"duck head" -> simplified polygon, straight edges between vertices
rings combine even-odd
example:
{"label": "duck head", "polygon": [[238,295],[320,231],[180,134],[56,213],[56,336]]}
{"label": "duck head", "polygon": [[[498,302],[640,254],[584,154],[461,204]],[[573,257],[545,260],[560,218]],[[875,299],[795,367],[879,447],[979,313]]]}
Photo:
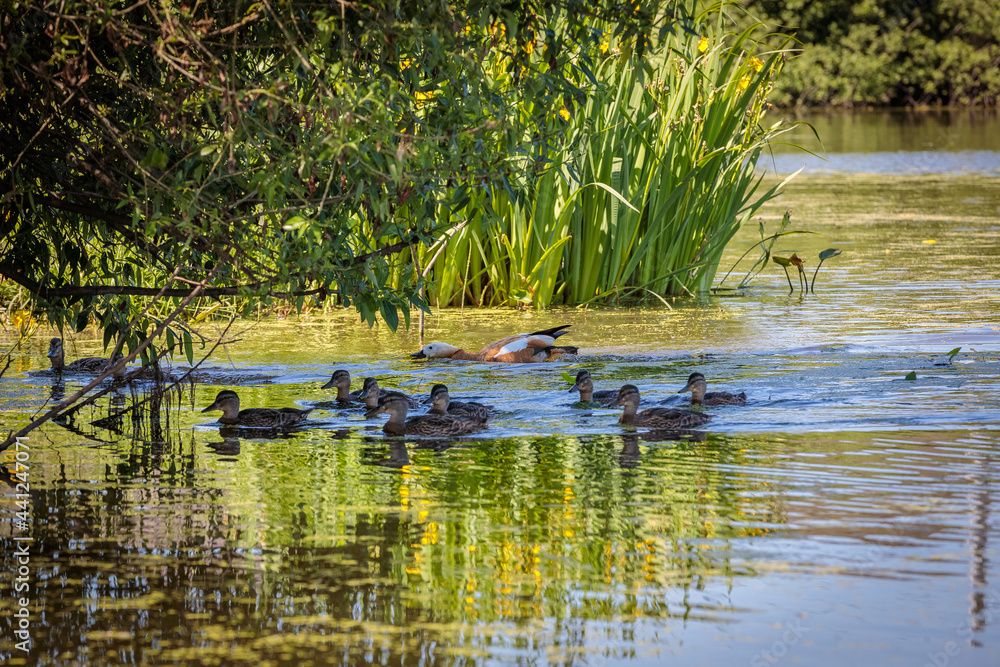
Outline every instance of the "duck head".
{"label": "duck head", "polygon": [[217,394],[215,400],[212,404],[201,411],[203,413],[219,410],[224,412],[223,418],[235,418],[239,411],[240,400],[236,392],[229,390],[223,390]]}
{"label": "duck head", "polygon": [[338,397],[341,390],[348,391],[350,387],[351,379],[350,373],[347,370],[339,369],[334,371],[330,380],[320,388],[325,389],[338,388]]}
{"label": "duck head", "polygon": [[47,356],[50,360],[52,368],[56,370],[62,369],[64,366],[64,353],[63,344],[60,338],[52,338],[50,341],[50,345]]}
{"label": "duck head", "polygon": [[621,406],[625,406],[625,413],[633,413],[637,410],[640,400],[640,396],[638,388],[634,385],[629,384],[621,387],[615,400],[608,407]]}
{"label": "duck head", "polygon": [[450,401],[450,396],[446,385],[440,384],[435,384],[431,391],[432,408],[429,412],[436,414],[447,414],[448,408]]}
{"label": "duck head", "polygon": [[569,391],[571,393],[575,391],[580,391],[581,401],[585,402],[590,400],[592,396],[594,387],[592,378],[590,374],[587,370],[582,370],[577,374],[575,383]]}
{"label": "duck head", "polygon": [[707,384],[705,378],[701,373],[695,372],[689,376],[687,384],[680,390],[676,393],[692,392],[692,402],[698,402],[703,399],[707,389]]}
{"label": "duck head", "polygon": [[373,410],[379,406],[379,387],[377,379],[373,377],[368,377],[364,379],[362,392],[358,396],[364,400],[366,406],[369,411]]}
{"label": "duck head", "polygon": [[436,358],[449,357],[460,349],[447,343],[435,342],[426,345],[419,351],[410,355],[410,357],[418,359],[423,358]]}
{"label": "duck head", "polygon": [[388,391],[383,400],[374,411],[375,414],[390,414],[390,421],[397,422],[401,422],[405,419],[409,405],[409,400],[405,395],[399,392]]}

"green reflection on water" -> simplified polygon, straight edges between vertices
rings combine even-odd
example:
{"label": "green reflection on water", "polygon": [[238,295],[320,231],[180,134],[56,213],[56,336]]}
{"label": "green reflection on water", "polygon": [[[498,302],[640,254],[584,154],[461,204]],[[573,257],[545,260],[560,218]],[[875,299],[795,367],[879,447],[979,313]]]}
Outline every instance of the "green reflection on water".
{"label": "green reflection on water", "polygon": [[[836,110],[795,113],[789,110],[774,114],[762,123],[766,126],[783,117],[808,122],[816,131],[803,126],[784,136],[782,140],[814,152],[857,153],[908,151],[951,151],[984,150],[1000,151],[1000,113],[995,109],[971,108],[956,108],[919,111],[908,109],[888,109],[864,111],[848,111]],[[789,146],[775,146],[775,152],[790,152],[797,150]]]}
{"label": "green reflection on water", "polygon": [[[807,258],[832,245],[846,252],[823,266],[815,295],[788,295],[780,272],[762,274],[749,292],[674,301],[674,308],[564,309],[546,313],[445,311],[428,318],[428,337],[472,348],[509,333],[571,323],[570,341],[586,353],[571,364],[518,367],[417,363],[406,356],[420,346],[416,331],[369,330],[348,313],[259,323],[221,354],[206,384],[166,404],[161,423],[125,421],[116,433],[89,425],[107,414],[108,402],[82,411],[74,424],[46,426],[32,436],[33,653],[19,664],[531,664],[609,659],[653,665],[674,657],[713,664],[747,663],[781,626],[817,600],[858,613],[828,616],[797,649],[808,664],[843,664],[846,656],[918,662],[953,638],[952,628],[968,616],[976,622],[978,647],[962,646],[969,658],[990,665],[1000,641],[982,602],[1000,561],[989,513],[1000,478],[996,452],[1000,302],[998,248],[1000,188],[993,178],[871,178],[800,179],[763,215],[773,221],[790,205],[797,226],[819,232],[779,247]],[[303,405],[331,397],[318,387],[340,366],[350,368],[357,388],[365,374],[418,395],[444,379],[455,395],[495,401],[503,412],[482,439],[443,443],[389,440],[358,414],[318,408],[312,426],[281,438],[219,428],[199,412],[222,386],[236,385],[246,406]],[[706,436],[665,440],[619,428],[616,410],[574,410],[562,372],[591,369],[598,390],[634,381],[649,401],[673,400],[689,371],[704,370],[712,386],[750,393],[749,408],[718,410]],[[31,373],[46,366],[44,336],[37,336],[4,377],[2,427],[13,427],[49,397],[79,385]],[[15,604],[10,577],[0,579],[0,609],[8,619]],[[77,357],[101,351],[98,339],[77,336]],[[11,665],[20,659],[8,632],[0,640],[0,651]],[[754,237],[748,228],[729,252],[734,259]],[[0,525],[5,553],[12,553],[12,523]],[[907,641],[885,641],[887,617],[903,619],[891,632]],[[839,600],[838,593],[853,586],[868,598]],[[964,351],[946,366],[941,355],[959,345]],[[883,635],[862,642],[867,627],[880,628]],[[839,637],[859,639],[852,656]]]}

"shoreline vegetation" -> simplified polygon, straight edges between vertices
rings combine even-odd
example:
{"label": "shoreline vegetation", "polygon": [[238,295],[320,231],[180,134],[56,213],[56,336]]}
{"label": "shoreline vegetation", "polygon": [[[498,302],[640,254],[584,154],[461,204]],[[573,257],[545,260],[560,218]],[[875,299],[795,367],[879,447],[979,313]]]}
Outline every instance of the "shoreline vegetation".
{"label": "shoreline vegetation", "polygon": [[996,19],[996,3],[990,0],[884,0],[880,2],[845,0],[804,3],[794,0],[742,0],[741,5],[748,15],[741,20],[762,22],[783,35],[795,35],[797,55],[789,61],[776,84],[771,100],[776,107],[904,107],[975,106],[996,107],[1000,99],[1000,23]]}
{"label": "shoreline vegetation", "polygon": [[[679,295],[709,288],[724,244],[775,190],[758,191],[753,162],[791,123],[760,126],[773,85],[787,57],[787,39],[768,41],[763,25],[735,26],[724,6],[686,0],[665,8],[656,2],[588,3],[573,10],[556,5],[545,12],[498,2],[472,3],[460,18],[440,6],[400,10],[393,2],[357,6],[349,22],[297,1],[275,13],[254,3],[226,10],[138,6],[108,15],[79,0],[54,11],[36,2],[19,2],[3,17],[1,113],[13,120],[0,133],[0,171],[5,183],[0,273],[24,301],[15,311],[63,330],[98,326],[109,345],[132,352],[165,319],[184,321],[181,299],[212,298],[226,311],[247,315],[280,300],[299,310],[328,300],[355,307],[367,323],[380,319],[393,329],[430,304],[533,307]],[[183,327],[172,326],[148,355],[190,337]]]}
{"label": "shoreline vegetation", "polygon": [[[817,61],[812,49],[794,58],[795,39],[834,39],[805,22],[794,31],[774,32],[747,9],[789,25],[801,17],[780,13],[781,3],[712,4],[683,0],[666,7],[652,0],[534,8],[491,0],[466,3],[460,15],[445,5],[418,6],[382,1],[345,8],[350,17],[296,0],[272,8],[248,2],[225,8],[138,4],[116,12],[101,11],[88,0],[68,0],[57,9],[37,1],[15,1],[0,14],[0,116],[9,119],[0,129],[0,272],[5,324],[26,336],[44,322],[63,333],[99,328],[106,352],[153,364],[165,354],[193,357],[212,344],[193,329],[197,323],[312,308],[353,307],[369,325],[381,320],[392,330],[435,305],[544,309],[556,305],[655,303],[711,289],[727,242],[779,192],[783,183],[764,184],[753,166],[780,136],[808,124],[765,118],[776,102],[812,99],[789,92],[802,85],[802,64]],[[947,100],[996,100],[987,93],[961,92],[955,77]],[[873,101],[905,99],[865,93]],[[909,94],[908,100],[946,99]]]}

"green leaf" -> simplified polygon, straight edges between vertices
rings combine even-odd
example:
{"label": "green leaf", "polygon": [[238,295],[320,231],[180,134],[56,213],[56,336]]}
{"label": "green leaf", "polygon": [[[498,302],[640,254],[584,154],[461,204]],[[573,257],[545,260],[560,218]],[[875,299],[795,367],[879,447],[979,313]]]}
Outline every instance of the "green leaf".
{"label": "green leaf", "polygon": [[832,257],[839,256],[842,252],[841,250],[834,248],[828,248],[819,253],[819,259],[823,261]]}
{"label": "green leaf", "polygon": [[189,363],[193,365],[194,361],[193,360],[194,356],[193,349],[193,342],[190,333],[184,330],[183,335],[183,339],[185,355]]}
{"label": "green leaf", "polygon": [[904,379],[908,381],[915,381],[917,378],[915,371],[911,371],[910,373],[906,375]]}
{"label": "green leaf", "polygon": [[954,357],[959,353],[962,348],[960,347],[956,347],[947,353],[947,358],[948,356],[949,363],[951,363]]}
{"label": "green leaf", "polygon": [[382,302],[379,307],[384,321],[394,333],[397,330],[399,323],[398,313],[395,305],[387,302]]}
{"label": "green leaf", "polygon": [[789,259],[787,258],[776,256],[772,256],[772,261],[775,263],[787,268],[791,263]]}
{"label": "green leaf", "polygon": [[576,381],[575,377],[565,371],[561,371],[561,375],[566,382],[570,385],[574,385]]}

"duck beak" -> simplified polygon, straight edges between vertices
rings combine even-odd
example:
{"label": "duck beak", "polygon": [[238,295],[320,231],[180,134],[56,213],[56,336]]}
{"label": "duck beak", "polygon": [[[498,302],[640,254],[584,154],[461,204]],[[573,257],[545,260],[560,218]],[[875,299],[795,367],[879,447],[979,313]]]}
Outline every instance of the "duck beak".
{"label": "duck beak", "polygon": [[219,409],[217,406],[216,402],[214,402],[200,412],[205,413]]}
{"label": "duck beak", "polygon": [[580,389],[579,382],[576,382],[571,388],[568,393],[571,393]]}
{"label": "duck beak", "polygon": [[322,386],[321,389],[328,389],[333,388],[336,386],[333,380],[331,378],[331,380]]}
{"label": "duck beak", "polygon": [[424,350],[422,350],[415,353],[413,353],[409,355],[411,358],[418,359],[426,358],[426,356],[423,351]]}
{"label": "duck beak", "polygon": [[688,382],[682,389],[677,392],[678,394],[692,391],[692,384]]}
{"label": "duck beak", "polygon": [[47,352],[47,357],[51,358],[57,356],[57,348],[54,346],[50,346],[50,349],[48,353]]}
{"label": "duck beak", "polygon": [[367,398],[369,393],[368,389],[364,389],[358,394],[358,398]]}

